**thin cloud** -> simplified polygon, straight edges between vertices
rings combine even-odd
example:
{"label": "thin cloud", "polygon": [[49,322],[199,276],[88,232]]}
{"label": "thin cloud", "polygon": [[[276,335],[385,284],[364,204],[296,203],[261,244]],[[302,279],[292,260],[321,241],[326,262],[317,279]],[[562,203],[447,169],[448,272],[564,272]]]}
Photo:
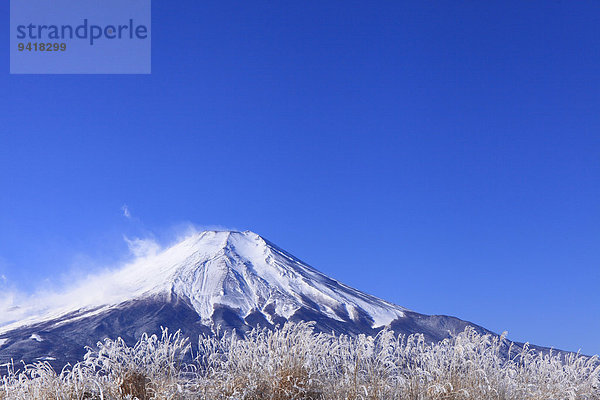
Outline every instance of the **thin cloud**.
{"label": "thin cloud", "polygon": [[128,246],[130,253],[137,257],[146,257],[151,256],[156,254],[160,251],[161,247],[155,240],[150,238],[146,239],[136,238],[130,239],[124,235],[124,239]]}
{"label": "thin cloud", "polygon": [[[114,304],[127,300],[132,291],[139,289],[133,275],[139,275],[139,271],[143,271],[147,265],[153,265],[163,249],[154,239],[124,238],[134,259],[85,275],[75,281],[56,290],[50,289],[42,289],[33,294],[27,294],[12,287],[4,289],[0,301],[0,332],[6,330],[10,325],[19,321],[26,323],[46,317],[63,315],[76,309],[89,308],[105,304]],[[132,282],[136,284],[132,286]]]}
{"label": "thin cloud", "polygon": [[[131,258],[100,268],[97,262],[87,259],[88,273],[80,276],[72,276],[68,283],[53,289],[51,283],[45,284],[44,288],[33,294],[28,294],[15,288],[8,279],[4,280],[4,275],[0,273],[0,332],[5,331],[14,323],[22,324],[53,316],[57,317],[77,309],[93,307],[106,304],[117,304],[128,299],[133,291],[150,289],[158,283],[152,281],[153,271],[147,268],[159,268],[172,262],[173,254],[163,256],[163,251],[200,231],[209,230],[228,230],[224,227],[202,226],[186,223],[170,229],[165,240],[158,241],[152,233],[145,238],[122,236],[128,247]],[[140,271],[145,271],[148,273],[140,275]]]}
{"label": "thin cloud", "polygon": [[128,206],[125,203],[121,208],[123,216],[128,219],[130,219],[132,218],[131,213]]}

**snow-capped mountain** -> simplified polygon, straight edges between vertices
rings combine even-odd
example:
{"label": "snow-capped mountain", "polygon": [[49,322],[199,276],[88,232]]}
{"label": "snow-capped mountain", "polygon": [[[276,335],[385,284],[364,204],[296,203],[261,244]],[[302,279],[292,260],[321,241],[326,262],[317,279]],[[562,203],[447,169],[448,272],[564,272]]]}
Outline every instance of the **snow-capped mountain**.
{"label": "snow-capped mountain", "polygon": [[157,254],[145,257],[119,270],[99,276],[65,295],[70,301],[51,301],[45,311],[0,326],[0,365],[11,359],[30,361],[44,359],[53,361],[57,366],[80,358],[86,345],[92,345],[104,337],[121,337],[133,343],[143,332],[156,333],[162,325],[194,337],[218,325],[223,329],[235,328],[240,333],[256,326],[272,327],[287,321],[312,320],[318,330],[352,334],[362,333],[373,334],[387,325],[401,333],[423,332],[428,340],[440,340],[452,332],[461,331],[468,323],[452,317],[419,314],[359,291],[326,276],[253,232],[207,231],[192,235],[181,242]]}

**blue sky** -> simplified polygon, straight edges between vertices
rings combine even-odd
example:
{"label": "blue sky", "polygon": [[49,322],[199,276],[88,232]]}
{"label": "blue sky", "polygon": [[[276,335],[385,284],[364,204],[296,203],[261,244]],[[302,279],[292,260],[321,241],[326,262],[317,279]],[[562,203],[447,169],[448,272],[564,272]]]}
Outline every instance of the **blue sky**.
{"label": "blue sky", "polygon": [[[8,2],[0,3],[0,40],[6,71],[0,75],[0,262],[1,289],[29,292],[66,283],[73,277],[128,258],[126,237],[154,237],[166,244],[187,223],[254,230],[329,275],[359,289],[423,313],[456,315],[498,332],[508,330],[512,339],[600,354],[600,201],[600,33],[599,2],[380,2],[249,2],[153,1],[152,76],[100,75],[96,76],[8,75]],[[126,203],[132,218],[122,215]]]}

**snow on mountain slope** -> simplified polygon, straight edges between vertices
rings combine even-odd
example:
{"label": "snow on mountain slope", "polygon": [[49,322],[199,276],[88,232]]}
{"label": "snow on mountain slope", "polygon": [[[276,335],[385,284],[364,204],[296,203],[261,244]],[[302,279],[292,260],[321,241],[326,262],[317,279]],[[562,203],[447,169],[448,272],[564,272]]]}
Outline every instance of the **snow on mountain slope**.
{"label": "snow on mountain slope", "polygon": [[157,254],[139,259],[119,270],[102,274],[91,278],[77,288],[61,295],[50,295],[42,309],[29,311],[30,317],[16,321],[5,321],[4,326],[0,326],[0,334],[17,328],[55,319],[59,325],[104,313],[125,302],[155,296],[178,297],[191,305],[203,323],[209,324],[216,309],[222,306],[232,309],[242,318],[258,312],[269,322],[274,323],[273,318],[277,316],[288,319],[301,309],[309,310],[337,321],[354,321],[370,319],[374,328],[386,325],[405,316],[406,309],[358,291],[328,277],[309,266],[252,232],[218,231],[207,231],[191,235],[181,242]]}
{"label": "snow on mountain slope", "polygon": [[272,328],[287,322],[312,321],[316,331],[353,335],[361,334],[374,335],[386,326],[401,334],[422,333],[426,341],[439,341],[472,325],[481,333],[487,333],[485,329],[453,317],[420,314],[361,292],[326,276],[254,233],[230,231],[206,231],[191,235],[172,247],[141,257],[119,269],[88,277],[73,288],[62,293],[46,293],[18,303],[9,299],[8,306],[0,306],[0,368],[13,360],[35,361],[48,360],[57,370],[84,357],[85,346],[92,346],[104,338],[120,338],[133,345],[143,333],[156,334],[165,326],[172,331],[180,330],[194,342],[199,335],[212,334],[215,327],[220,326],[224,330],[234,330],[241,335],[255,327]]}

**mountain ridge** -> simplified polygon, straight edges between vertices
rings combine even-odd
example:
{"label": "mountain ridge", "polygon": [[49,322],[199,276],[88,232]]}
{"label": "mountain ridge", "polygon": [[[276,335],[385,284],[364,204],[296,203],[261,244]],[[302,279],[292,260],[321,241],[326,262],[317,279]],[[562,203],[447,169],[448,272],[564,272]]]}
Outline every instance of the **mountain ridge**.
{"label": "mountain ridge", "polygon": [[225,330],[234,329],[241,334],[257,326],[271,328],[289,321],[314,321],[316,330],[354,335],[362,333],[372,335],[387,327],[404,334],[423,333],[428,341],[437,341],[463,330],[468,324],[483,333],[488,331],[472,323],[448,316],[430,316],[418,313],[362,292],[327,276],[259,235],[249,231],[205,231],[191,235],[175,245],[104,275],[97,281],[107,286],[92,294],[94,283],[85,285],[76,292],[81,297],[60,309],[50,309],[44,314],[0,326],[0,365],[11,358],[32,361],[48,358],[56,365],[72,362],[83,355],[83,346],[91,346],[103,338],[120,336],[134,343],[142,333],[157,333],[163,325],[173,330],[181,329],[188,336],[211,333],[211,327],[220,326]]}

